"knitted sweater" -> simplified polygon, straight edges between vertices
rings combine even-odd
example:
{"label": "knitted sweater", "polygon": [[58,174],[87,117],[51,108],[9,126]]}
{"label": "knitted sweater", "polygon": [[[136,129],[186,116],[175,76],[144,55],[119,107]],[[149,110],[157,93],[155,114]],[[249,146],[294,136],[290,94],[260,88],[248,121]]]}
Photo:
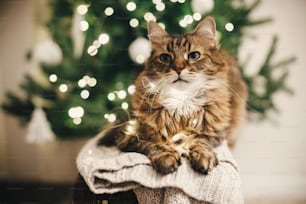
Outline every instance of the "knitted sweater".
{"label": "knitted sweater", "polygon": [[97,143],[104,133],[103,132],[87,142],[81,150],[77,158],[77,168],[92,192],[98,194],[119,192],[133,189],[138,199],[139,203],[163,204],[187,204],[210,203],[223,204],[227,203],[232,204],[239,204],[243,203],[243,198],[240,187],[240,178],[237,165],[225,143],[213,150],[217,153],[219,164],[210,171],[208,175],[204,175],[194,171],[191,167],[187,159],[182,158],[182,163],[176,171],[166,175],[162,175],[158,173],[152,168],[150,160],[146,156],[142,154],[131,152],[121,152],[115,147],[98,146]]}

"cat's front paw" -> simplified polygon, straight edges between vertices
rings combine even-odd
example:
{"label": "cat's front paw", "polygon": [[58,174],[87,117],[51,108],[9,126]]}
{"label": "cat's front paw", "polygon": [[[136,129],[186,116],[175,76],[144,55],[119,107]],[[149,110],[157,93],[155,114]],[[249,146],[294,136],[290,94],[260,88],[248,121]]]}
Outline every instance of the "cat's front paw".
{"label": "cat's front paw", "polygon": [[175,150],[170,149],[153,155],[151,157],[152,166],[160,173],[163,174],[167,174],[175,171],[181,165],[181,161],[180,154]]}
{"label": "cat's front paw", "polygon": [[218,164],[218,160],[216,155],[212,150],[208,149],[198,148],[194,148],[196,149],[191,150],[189,154],[190,158],[191,165],[193,169],[201,173],[206,174],[214,167]]}

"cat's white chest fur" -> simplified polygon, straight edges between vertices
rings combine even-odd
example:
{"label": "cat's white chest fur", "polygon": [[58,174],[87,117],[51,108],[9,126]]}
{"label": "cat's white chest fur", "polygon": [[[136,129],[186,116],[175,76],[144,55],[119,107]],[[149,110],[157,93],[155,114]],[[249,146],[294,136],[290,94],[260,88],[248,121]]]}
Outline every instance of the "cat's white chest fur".
{"label": "cat's white chest fur", "polygon": [[177,116],[189,115],[198,111],[201,107],[205,105],[206,101],[205,97],[201,93],[201,89],[198,83],[194,82],[188,82],[190,83],[182,82],[178,82],[175,84],[170,84],[165,86],[161,91],[160,96],[161,104],[172,114],[179,115]]}

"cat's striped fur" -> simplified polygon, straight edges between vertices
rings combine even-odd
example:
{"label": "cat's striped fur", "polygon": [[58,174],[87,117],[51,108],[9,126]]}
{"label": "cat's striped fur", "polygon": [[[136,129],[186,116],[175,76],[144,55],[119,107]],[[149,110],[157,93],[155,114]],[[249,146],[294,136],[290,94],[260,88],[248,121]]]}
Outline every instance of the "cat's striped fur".
{"label": "cat's striped fur", "polygon": [[234,144],[234,133],[239,123],[245,116],[247,93],[247,88],[233,59],[225,51],[219,51],[215,38],[215,23],[213,17],[206,17],[198,26],[193,33],[184,35],[170,35],[154,22],[148,23],[148,34],[152,47],[152,52],[144,70],[135,81],[136,91],[132,99],[132,108],[133,118],[124,125],[116,129],[116,144],[122,151],[133,151],[142,153],[148,156],[156,170],[163,174],[175,171],[180,164],[181,155],[189,158],[192,167],[199,172],[206,173],[218,163],[215,153],[212,152],[212,148],[220,144],[224,139],[228,139],[230,144]]}

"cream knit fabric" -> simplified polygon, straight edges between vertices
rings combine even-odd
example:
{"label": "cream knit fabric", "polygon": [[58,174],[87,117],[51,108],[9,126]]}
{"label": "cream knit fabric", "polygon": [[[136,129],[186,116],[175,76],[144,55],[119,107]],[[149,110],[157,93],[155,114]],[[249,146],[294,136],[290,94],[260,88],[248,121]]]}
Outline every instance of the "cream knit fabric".
{"label": "cream knit fabric", "polygon": [[120,152],[116,147],[97,146],[97,142],[99,138],[103,137],[103,132],[87,142],[80,152],[77,158],[77,168],[92,192],[97,194],[108,193],[114,193],[133,189],[140,204],[163,204],[197,204],[201,203],[232,204],[239,204],[243,203],[243,198],[240,186],[240,178],[236,164],[226,144],[223,144],[214,150],[217,154],[219,163],[207,176],[196,172],[191,168],[187,159],[183,158],[181,166],[175,172],[165,175],[158,174],[152,167],[149,159],[144,154]]}

